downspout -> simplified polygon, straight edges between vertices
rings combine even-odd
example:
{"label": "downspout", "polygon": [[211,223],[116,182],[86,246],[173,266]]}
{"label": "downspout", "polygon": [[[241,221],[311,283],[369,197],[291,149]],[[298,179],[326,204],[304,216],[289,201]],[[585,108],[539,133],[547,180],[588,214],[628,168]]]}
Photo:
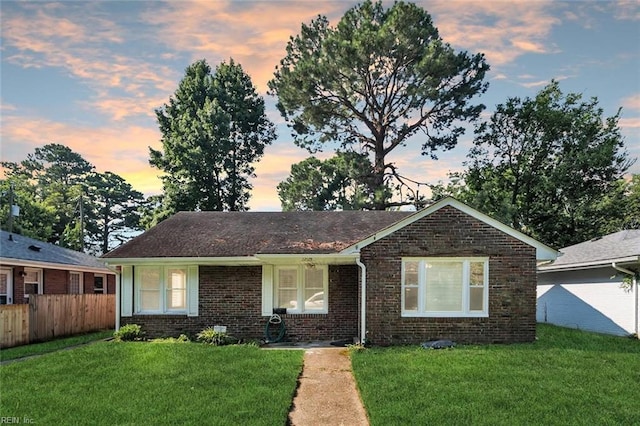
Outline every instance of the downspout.
{"label": "downspout", "polygon": [[361,304],[360,327],[360,344],[364,344],[366,340],[366,268],[365,264],[361,262],[360,258],[360,254],[358,252],[358,256],[356,259],[356,264],[360,267],[361,273]]}
{"label": "downspout", "polygon": [[615,262],[612,262],[611,266],[616,270],[632,276],[632,288],[634,292],[635,296],[635,332],[636,338],[640,339],[639,328],[639,292],[638,288],[637,275],[634,271],[624,268],[617,266]]}

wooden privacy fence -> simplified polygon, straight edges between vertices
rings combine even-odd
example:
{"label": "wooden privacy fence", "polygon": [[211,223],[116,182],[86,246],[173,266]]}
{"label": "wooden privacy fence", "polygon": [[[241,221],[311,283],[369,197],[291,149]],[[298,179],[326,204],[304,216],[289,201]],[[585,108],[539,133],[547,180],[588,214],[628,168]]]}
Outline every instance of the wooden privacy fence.
{"label": "wooden privacy fence", "polygon": [[29,305],[4,305],[0,307],[0,347],[9,347],[17,345],[49,340],[58,337],[84,333],[99,330],[115,328],[115,295],[76,294],[74,295],[30,295]]}
{"label": "wooden privacy fence", "polygon": [[19,305],[0,305],[0,348],[12,347],[22,345],[29,343],[29,305],[25,304]]}

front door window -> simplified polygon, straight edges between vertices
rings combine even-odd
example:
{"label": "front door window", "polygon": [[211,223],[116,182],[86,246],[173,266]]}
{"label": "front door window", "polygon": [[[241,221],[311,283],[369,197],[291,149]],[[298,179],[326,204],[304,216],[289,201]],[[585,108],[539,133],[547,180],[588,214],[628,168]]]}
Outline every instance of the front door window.
{"label": "front door window", "polygon": [[0,270],[0,305],[11,304],[13,303],[13,277],[12,270],[4,268]]}

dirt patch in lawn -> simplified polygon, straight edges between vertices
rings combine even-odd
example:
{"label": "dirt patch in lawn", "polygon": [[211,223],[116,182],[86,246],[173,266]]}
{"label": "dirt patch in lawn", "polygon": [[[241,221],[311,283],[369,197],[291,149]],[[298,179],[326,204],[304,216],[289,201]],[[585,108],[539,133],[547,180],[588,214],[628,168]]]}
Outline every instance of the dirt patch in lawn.
{"label": "dirt patch in lawn", "polygon": [[293,408],[289,415],[289,423],[294,426],[317,425],[369,425],[368,420],[353,378],[351,363],[347,349],[343,348],[313,348],[305,351],[303,370],[299,380],[299,386],[293,401]]}

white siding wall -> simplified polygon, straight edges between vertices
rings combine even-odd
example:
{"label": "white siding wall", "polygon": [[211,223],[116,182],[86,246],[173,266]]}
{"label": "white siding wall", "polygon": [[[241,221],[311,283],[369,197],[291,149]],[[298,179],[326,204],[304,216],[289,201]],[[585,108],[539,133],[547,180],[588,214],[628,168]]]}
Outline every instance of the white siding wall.
{"label": "white siding wall", "polygon": [[537,301],[537,321],[550,323],[561,326],[617,335],[628,335],[635,332],[635,312],[634,291],[626,291],[620,286],[623,277],[610,267],[577,271],[570,271],[538,274]]}

